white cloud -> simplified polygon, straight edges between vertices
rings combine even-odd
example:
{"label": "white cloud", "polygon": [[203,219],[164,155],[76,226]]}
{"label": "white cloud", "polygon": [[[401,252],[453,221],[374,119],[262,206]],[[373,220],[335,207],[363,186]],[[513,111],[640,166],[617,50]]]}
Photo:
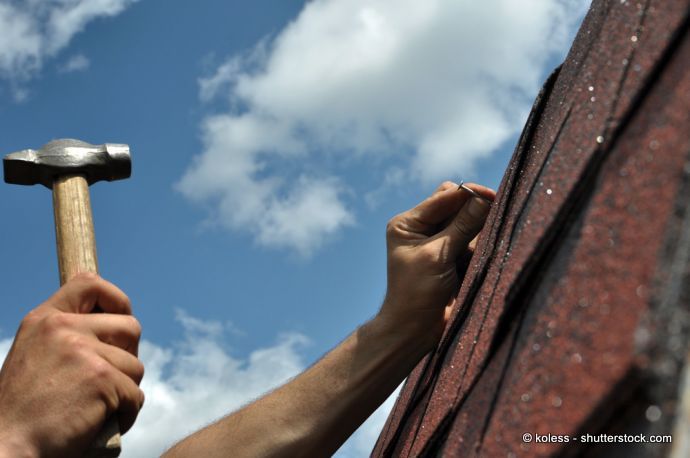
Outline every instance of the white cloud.
{"label": "white cloud", "polygon": [[[189,434],[237,409],[290,379],[306,368],[305,359],[301,351],[310,341],[304,336],[296,333],[287,333],[278,337],[273,345],[254,350],[245,357],[234,356],[227,345],[228,338],[237,334],[232,324],[200,320],[178,311],[177,318],[184,330],[182,339],[167,347],[143,340],[140,345],[140,359],[144,362],[146,373],[141,386],[146,395],[146,402],[134,426],[123,438],[123,458],[147,458],[160,455],[166,449]],[[360,428],[341,448],[336,456],[343,458],[368,457],[397,395],[397,390]],[[13,340],[0,340],[0,362],[4,360]]]}
{"label": "white cloud", "polygon": [[4,361],[5,358],[12,344],[12,339],[3,339],[5,340],[0,340],[0,360]]}
{"label": "white cloud", "polygon": [[20,86],[41,69],[45,59],[53,57],[66,47],[74,36],[85,28],[88,23],[98,18],[116,15],[138,0],[25,0],[20,2],[11,0],[0,0],[0,78],[10,81],[17,91],[15,95],[20,99],[26,96],[26,91]]}
{"label": "white cloud", "polygon": [[398,396],[401,387],[398,387],[389,397],[360,427],[338,451],[335,456],[339,458],[360,458],[369,457],[392,408]]}
{"label": "white cloud", "polygon": [[[570,2],[562,0],[495,0],[478,2],[451,0],[314,0],[306,3],[298,17],[273,38],[265,39],[245,57],[233,56],[211,75],[200,80],[200,97],[204,102],[220,97],[229,104],[223,113],[209,116],[203,124],[204,147],[177,186],[191,200],[211,203],[215,218],[230,228],[249,231],[261,245],[291,246],[304,251],[304,239],[313,238],[322,243],[354,220],[352,200],[347,205],[344,191],[363,184],[332,187],[316,208],[330,207],[340,218],[334,221],[315,210],[292,217],[290,231],[275,231],[282,237],[279,241],[265,236],[265,223],[272,220],[271,212],[288,210],[309,195],[304,181],[320,183],[315,191],[323,190],[323,183],[342,182],[353,166],[375,168],[382,182],[395,174],[397,182],[432,182],[471,175],[477,159],[489,156],[518,132],[547,69],[546,64],[558,53],[562,54],[586,6],[585,0]],[[369,197],[370,204],[378,199],[375,185],[355,192]]]}
{"label": "white cloud", "polygon": [[147,371],[141,386],[146,395],[146,401],[135,425],[123,440],[123,458],[158,456],[177,441],[206,425],[224,416],[298,374],[306,366],[300,352],[308,341],[303,335],[293,333],[280,336],[274,345],[252,351],[246,358],[234,357],[225,344],[225,326],[217,322],[206,322],[188,316],[183,313],[177,316],[184,329],[184,339],[167,348],[145,341],[140,345],[140,356]]}
{"label": "white cloud", "polygon": [[83,71],[87,70],[90,66],[90,61],[84,54],[78,54],[71,57],[63,64],[59,68],[60,73],[71,73],[76,72]]}
{"label": "white cloud", "polygon": [[309,256],[340,228],[354,223],[352,215],[341,199],[344,189],[338,180],[331,176],[317,176],[302,172],[289,182],[276,175],[261,179],[256,178],[266,166],[262,161],[258,152],[273,148],[277,142],[281,145],[280,155],[293,160],[305,154],[304,145],[283,126],[270,120],[249,116],[218,115],[207,119],[203,128],[205,153],[197,158],[194,167],[177,185],[187,196],[196,201],[212,200],[217,201],[215,222],[232,229],[248,229],[255,235],[255,240],[265,246],[291,248],[304,256]]}

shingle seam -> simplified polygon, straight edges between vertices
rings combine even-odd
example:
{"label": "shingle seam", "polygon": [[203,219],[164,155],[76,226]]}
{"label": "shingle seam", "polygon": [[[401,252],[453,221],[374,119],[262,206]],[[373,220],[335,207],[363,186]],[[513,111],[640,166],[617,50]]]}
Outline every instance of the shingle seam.
{"label": "shingle seam", "polygon": [[[501,393],[501,389],[506,379],[505,375],[513,360],[512,357],[516,349],[516,345],[520,335],[520,332],[524,324],[524,320],[526,309],[523,308],[517,321],[517,328],[513,334],[512,332],[512,342],[510,342],[510,347],[508,357],[505,361],[502,368],[498,383],[492,397],[492,399],[485,416],[479,439],[479,444],[477,450],[477,454],[480,454],[484,439],[497,404]],[[487,357],[487,362],[486,367],[491,359]]]}
{"label": "shingle seam", "polygon": [[[621,93],[624,87],[630,65],[633,59],[636,49],[632,46],[626,60],[628,62],[620,76],[611,108],[607,117],[604,123],[605,129],[603,133],[606,140],[607,129],[614,125],[613,121],[615,113],[621,98]],[[551,142],[550,146],[543,162],[530,188],[530,196],[534,194],[532,191],[536,188],[537,184],[543,176],[549,158],[558,144],[566,122],[572,110],[572,103],[569,103],[567,116],[559,128],[555,141]],[[508,241],[508,245],[512,248],[516,232],[521,229],[520,222],[527,212],[532,199],[527,199],[519,210],[520,218],[516,224],[512,228]],[[650,4],[651,0],[648,0],[642,12],[640,21],[636,27],[636,31],[640,31],[643,25],[643,22]],[[610,1],[606,10],[606,16],[610,12]],[[534,245],[538,247],[542,245],[541,242]],[[598,30],[597,36],[601,34],[601,29]],[[585,55],[589,55],[590,47]],[[545,238],[548,234],[548,230],[544,234]],[[579,75],[581,65],[577,71]],[[596,151],[592,156],[596,156]]]}
{"label": "shingle seam", "polygon": [[[606,129],[613,125],[614,115],[621,99],[621,94],[625,86],[626,79],[637,48],[633,46],[625,59],[626,63],[619,79],[611,108],[604,124],[606,133]],[[557,145],[566,123],[572,111],[572,99],[569,99],[567,105],[567,115],[563,122],[560,126],[555,140],[550,145],[538,173],[530,188],[529,195],[532,196],[533,192],[543,175],[549,158]],[[509,246],[512,248],[516,232],[521,229],[522,225],[520,223],[527,213],[527,209],[531,203],[531,199],[527,199],[522,207],[519,211],[519,218],[517,222],[513,227],[509,239]],[[652,0],[647,0],[635,30],[638,35],[643,28],[645,18]],[[574,78],[572,79],[577,79],[583,64],[590,53],[593,47],[591,46],[586,49],[583,57],[578,63]],[[604,16],[608,16],[611,9],[612,2],[607,2]],[[603,27],[599,27],[593,41],[596,41],[601,34]]]}
{"label": "shingle seam", "polygon": [[[621,99],[621,96],[625,86],[625,82],[628,76],[630,67],[637,52],[637,47],[632,46],[625,61],[628,64],[625,64],[623,71],[619,80],[619,83],[606,124],[607,130],[612,125],[616,125],[615,118],[615,114]],[[646,2],[635,31],[636,36],[640,34],[643,29],[644,23],[652,0],[646,0]]]}
{"label": "shingle seam", "polygon": [[[567,100],[567,117],[560,126],[557,135],[557,139],[551,142],[536,178],[532,183],[529,194],[531,196],[533,195],[532,191],[534,190],[542,177],[546,166],[552,153],[558,142],[563,130],[564,125],[572,111],[573,105],[573,100],[569,97]],[[627,76],[629,67],[636,48],[631,46],[631,50],[627,57],[625,66],[618,83],[613,105],[603,125],[607,126],[611,125],[611,121],[620,100],[620,94],[624,87],[624,82]],[[515,233],[522,228],[521,222],[524,217],[526,217],[527,209],[531,203],[531,199],[527,199],[519,212],[519,218],[513,229],[509,238],[509,245],[512,249]],[[582,57],[577,61],[574,74],[571,78],[574,80],[578,79],[584,63],[594,47],[588,45]],[[636,33],[640,32],[643,25],[642,23],[650,4],[650,0],[647,0],[641,19],[636,28]],[[605,2],[606,7],[603,12],[604,18],[609,16],[613,2]],[[602,33],[603,27],[598,27],[592,42],[596,42]]]}
{"label": "shingle seam", "polygon": [[[487,361],[491,360],[495,354],[502,341],[499,341],[501,335],[505,335],[506,331],[502,325],[504,323],[509,324],[514,321],[510,317],[511,313],[509,300],[506,300],[507,308],[501,316],[507,316],[504,320],[500,318],[496,328],[495,335],[486,357]],[[526,208],[530,205],[531,199],[527,198],[520,209],[521,217],[512,228],[508,237],[509,252],[512,246],[519,223],[524,213],[526,213]],[[561,136],[564,130],[564,126],[569,118],[571,112],[570,108],[567,114],[557,133],[554,141],[549,149],[549,155],[559,142]],[[542,163],[529,191],[531,197],[548,161],[544,160]],[[495,297],[492,293],[492,295],[488,309],[491,309]],[[500,280],[501,270],[497,279],[496,284]],[[504,264],[507,260],[507,254],[504,260]],[[480,331],[481,332],[483,328],[483,322]]]}
{"label": "shingle seam", "polygon": [[[483,419],[484,423],[479,438],[475,452],[476,456],[481,456],[481,451],[485,436],[497,405],[505,377],[511,362],[522,327],[524,323],[524,319],[525,310],[519,318],[517,329],[512,333],[510,345],[508,352],[508,356],[503,364],[496,388],[494,392],[486,414]],[[488,366],[488,360],[483,366],[472,385],[472,389],[467,391],[466,399],[478,383]],[[447,438],[448,432],[447,430],[443,432],[443,436]],[[458,404],[459,409],[462,404]]]}
{"label": "shingle seam", "polygon": [[[581,57],[575,63],[576,69],[575,76],[579,75],[582,68],[593,48],[592,46],[588,46]],[[605,3],[605,7],[601,13],[604,18],[608,17],[611,11],[613,2],[609,1]],[[603,20],[599,27],[598,27],[594,36],[591,42],[596,42],[599,38],[604,28],[602,25],[604,21]],[[580,33],[584,33],[584,27],[580,29],[573,43],[577,43],[580,39]],[[589,15],[590,14],[594,3],[591,3],[585,20],[587,20]],[[566,56],[565,62],[572,62],[571,55]]]}
{"label": "shingle seam", "polygon": [[548,159],[558,143],[572,112],[572,103],[568,103],[567,109],[566,113],[559,127],[554,140],[551,143],[545,154],[542,162],[539,167],[534,180],[529,188],[528,195],[520,209],[518,218],[509,235],[508,240],[509,252],[512,247],[516,232],[523,227],[522,220],[527,217],[527,209],[530,205],[532,201],[531,197],[535,195],[534,191],[540,181],[539,178],[543,175],[545,168],[549,162]]}

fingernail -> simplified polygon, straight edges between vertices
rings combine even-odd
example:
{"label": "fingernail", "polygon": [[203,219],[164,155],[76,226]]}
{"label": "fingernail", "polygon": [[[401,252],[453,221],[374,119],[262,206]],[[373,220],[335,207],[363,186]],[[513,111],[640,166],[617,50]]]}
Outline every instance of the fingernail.
{"label": "fingernail", "polygon": [[476,197],[473,197],[468,204],[467,210],[469,214],[472,218],[479,219],[485,219],[489,212],[490,208],[490,204],[484,199]]}

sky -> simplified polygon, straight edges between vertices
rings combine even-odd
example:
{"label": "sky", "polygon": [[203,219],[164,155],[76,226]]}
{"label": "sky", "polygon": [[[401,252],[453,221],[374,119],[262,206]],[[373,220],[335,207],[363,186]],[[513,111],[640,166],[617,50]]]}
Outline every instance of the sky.
{"label": "sky", "polygon": [[[148,398],[135,427],[125,436],[123,457],[151,457],[191,432],[246,403],[299,373],[376,313],[385,292],[385,225],[388,219],[419,202],[443,180],[473,181],[497,188],[533,100],[548,73],[564,58],[588,4],[585,0],[462,0],[280,0],[205,0],[0,0],[0,154],[39,147],[54,138],[76,138],[93,143],[128,143],[132,149],[133,175],[128,181],[95,184],[91,189],[101,274],[127,292],[144,330],[140,355],[147,368],[142,386]],[[1,314],[0,359],[6,353],[20,319],[58,287],[50,193],[46,188],[3,185],[0,189]],[[368,456],[394,400],[392,396],[337,454],[341,457]]]}

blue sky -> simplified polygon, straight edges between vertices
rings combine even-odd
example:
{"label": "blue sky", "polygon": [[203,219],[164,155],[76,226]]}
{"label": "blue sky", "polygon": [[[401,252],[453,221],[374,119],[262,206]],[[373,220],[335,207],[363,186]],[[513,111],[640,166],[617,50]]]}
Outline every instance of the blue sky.
{"label": "blue sky", "polygon": [[[166,431],[179,436],[187,431],[156,419],[177,418],[187,428],[205,423],[305,368],[375,313],[385,292],[385,223],[391,216],[415,204],[445,179],[466,179],[497,187],[531,103],[547,73],[563,58],[586,6],[585,2],[492,0],[487,2],[372,0],[264,1],[100,0],[0,1],[0,153],[41,146],[53,138],[75,137],[94,143],[130,143],[134,176],[128,181],[97,184],[91,188],[101,273],[128,293],[144,329],[143,357],[149,366],[144,386],[148,396],[142,419],[129,436],[125,456],[148,456],[165,446]],[[21,317],[55,290],[57,278],[50,193],[45,189],[0,185],[2,274],[0,338],[10,339]],[[382,412],[340,455],[361,457],[371,446],[386,412]]]}

